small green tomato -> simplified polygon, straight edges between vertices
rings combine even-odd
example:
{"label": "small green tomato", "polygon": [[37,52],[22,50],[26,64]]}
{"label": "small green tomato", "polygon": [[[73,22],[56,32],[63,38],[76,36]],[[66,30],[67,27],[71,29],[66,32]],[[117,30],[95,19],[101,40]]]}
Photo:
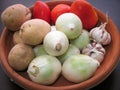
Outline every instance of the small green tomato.
{"label": "small green tomato", "polygon": [[80,49],[80,50],[84,48],[85,46],[86,48],[86,45],[90,43],[90,39],[89,34],[87,30],[82,30],[82,32],[80,36],[75,39],[71,40],[70,43],[74,45]]}
{"label": "small green tomato", "polygon": [[33,50],[34,50],[35,56],[46,55],[47,55],[47,53],[44,49],[43,45],[39,45],[35,46]]}
{"label": "small green tomato", "polygon": [[66,59],[67,61],[67,57],[68,58],[72,55],[76,55],[80,54],[80,52],[79,48],[78,48],[75,46],[71,44],[70,44],[67,51],[62,55],[60,56],[58,56],[58,58],[62,64],[63,64]]}

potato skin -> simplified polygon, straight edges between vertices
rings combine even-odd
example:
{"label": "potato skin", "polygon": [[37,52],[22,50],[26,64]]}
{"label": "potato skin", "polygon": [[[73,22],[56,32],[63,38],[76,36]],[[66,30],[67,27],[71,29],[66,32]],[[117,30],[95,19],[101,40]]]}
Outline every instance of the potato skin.
{"label": "potato skin", "polygon": [[18,43],[20,44],[17,44],[13,47],[9,53],[8,57],[8,61],[11,67],[17,71],[21,71],[25,70],[28,66],[30,62],[31,62],[35,55],[34,56],[34,52],[32,48],[32,47],[29,46],[22,43]]}
{"label": "potato skin", "polygon": [[19,34],[19,31],[15,31],[17,32],[14,32],[13,37],[13,41],[14,45],[20,43],[24,43]]}
{"label": "potato skin", "polygon": [[51,31],[51,26],[45,21],[41,19],[33,19],[29,20],[22,24],[20,30],[20,34],[19,32],[21,39],[22,37],[23,42],[29,45],[36,45],[40,44],[43,40],[46,34]]}
{"label": "potato skin", "polygon": [[1,20],[4,25],[10,30],[12,31],[16,31],[19,30],[21,25],[26,21],[30,19],[31,19],[32,14],[30,10],[30,9],[25,6],[21,4],[16,4],[12,5],[7,8],[2,12],[1,16]]}

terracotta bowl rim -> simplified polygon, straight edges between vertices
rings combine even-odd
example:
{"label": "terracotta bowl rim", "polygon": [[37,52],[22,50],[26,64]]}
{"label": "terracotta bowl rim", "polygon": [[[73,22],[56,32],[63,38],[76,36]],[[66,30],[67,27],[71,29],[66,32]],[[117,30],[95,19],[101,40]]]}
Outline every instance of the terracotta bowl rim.
{"label": "terracotta bowl rim", "polygon": [[[9,65],[7,61],[7,57],[5,57],[5,53],[4,49],[5,51],[5,44],[4,40],[5,40],[4,36],[6,36],[9,32],[5,27],[1,35],[0,46],[0,52],[1,64],[3,67],[3,68],[9,77],[13,79],[17,84],[21,86],[22,85],[24,84],[24,88],[27,88],[32,86],[34,89],[35,87],[39,89],[40,86],[41,89],[45,89],[47,90],[54,89],[52,90],[56,89],[57,90],[59,88],[60,90],[67,89],[75,89],[81,87],[84,89],[88,89],[95,86],[101,82],[107,77],[108,77],[115,68],[116,67],[118,62],[119,62],[120,51],[120,47],[117,47],[118,46],[120,45],[120,35],[118,30],[116,26],[113,21],[109,18],[109,22],[113,25],[114,25],[115,30],[114,33],[116,36],[117,37],[114,44],[117,49],[116,50],[118,51],[115,51],[116,55],[116,56],[113,57],[114,61],[111,65],[112,66],[108,68],[107,71],[105,71],[101,73],[96,76],[93,76],[93,78],[87,80],[81,83],[76,84],[72,85],[62,86],[46,86],[38,84],[35,83],[23,77],[14,71]],[[98,13],[99,13],[104,16],[106,15],[98,9],[96,8],[95,8],[97,12]],[[50,2],[46,2],[49,3],[52,1],[50,1],[48,1]],[[52,2],[56,2],[57,1],[53,1]],[[61,2],[63,1],[59,1],[59,3]],[[69,3],[72,1],[68,1]],[[3,52],[4,50],[4,53]],[[91,82],[92,81],[94,82]]]}

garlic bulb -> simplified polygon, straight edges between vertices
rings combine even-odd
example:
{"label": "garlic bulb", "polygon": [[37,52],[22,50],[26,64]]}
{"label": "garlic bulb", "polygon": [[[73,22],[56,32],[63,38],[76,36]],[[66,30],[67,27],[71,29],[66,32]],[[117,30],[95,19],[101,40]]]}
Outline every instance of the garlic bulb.
{"label": "garlic bulb", "polygon": [[87,45],[82,51],[83,54],[90,56],[95,59],[99,61],[101,63],[103,61],[104,57],[106,51],[105,50],[102,46],[101,44],[97,43],[93,43],[95,42],[92,43]]}
{"label": "garlic bulb", "polygon": [[105,28],[107,23],[104,23],[102,24],[98,27],[93,28],[90,32],[90,37],[97,42],[103,45],[106,45],[110,43],[111,41],[111,37],[109,33],[107,32]]}

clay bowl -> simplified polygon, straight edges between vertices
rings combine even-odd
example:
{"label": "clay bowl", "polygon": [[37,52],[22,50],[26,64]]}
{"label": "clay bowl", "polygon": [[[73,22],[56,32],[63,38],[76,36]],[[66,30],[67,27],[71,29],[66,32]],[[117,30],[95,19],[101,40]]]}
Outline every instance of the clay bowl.
{"label": "clay bowl", "polygon": [[[108,23],[106,28],[111,35],[112,39],[112,41],[109,45],[105,47],[107,52],[104,59],[103,63],[101,65],[95,73],[94,76],[87,80],[83,82],[77,84],[67,81],[62,75],[58,78],[56,82],[51,85],[48,86],[37,84],[31,81],[28,76],[26,72],[17,72],[15,71],[9,66],[8,61],[8,54],[10,50],[13,46],[12,38],[13,36],[13,32],[10,31],[5,28],[3,31],[1,38],[0,48],[0,52],[1,64],[3,67],[3,68],[9,77],[14,80],[17,84],[28,90],[74,90],[78,89],[80,90],[89,89],[97,85],[101,82],[113,71],[117,64],[119,60],[120,50],[120,35],[117,28],[111,19],[109,17]],[[66,4],[71,5],[72,1],[62,1],[61,0],[57,1],[45,2],[48,4],[51,9],[56,5],[62,3]],[[99,17],[99,21],[101,22],[105,22],[106,20],[106,15],[97,9],[95,8],[96,11]],[[32,6],[30,9],[32,10]]]}

